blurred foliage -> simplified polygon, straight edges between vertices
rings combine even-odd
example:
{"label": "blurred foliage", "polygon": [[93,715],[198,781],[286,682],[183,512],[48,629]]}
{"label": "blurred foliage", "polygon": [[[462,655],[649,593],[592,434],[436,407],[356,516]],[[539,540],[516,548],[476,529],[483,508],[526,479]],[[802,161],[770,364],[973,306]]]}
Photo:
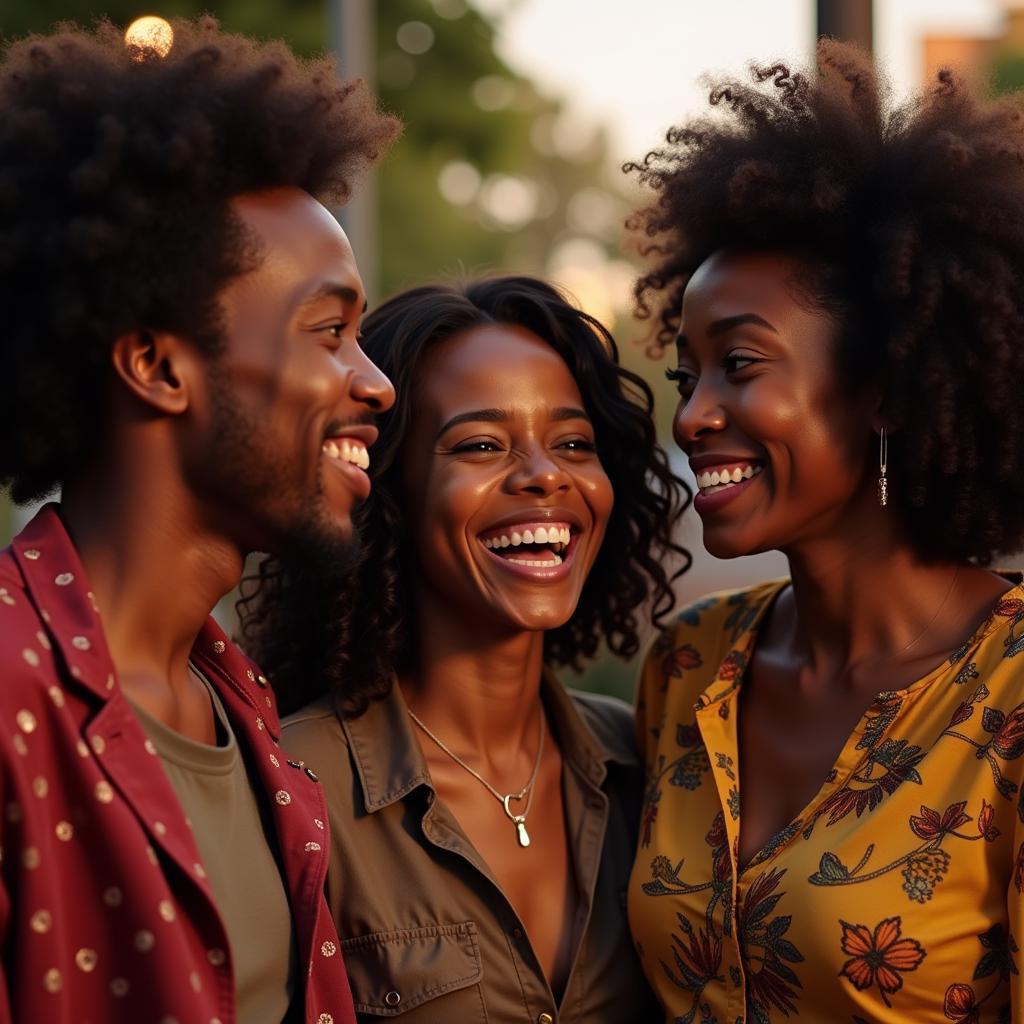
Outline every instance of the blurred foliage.
{"label": "blurred foliage", "polygon": [[[457,2],[432,4],[429,0],[389,0],[378,5],[378,91],[385,105],[405,119],[406,133],[384,163],[380,175],[382,292],[386,294],[439,274],[504,269],[543,274],[553,245],[568,233],[568,204],[579,189],[601,183],[608,165],[607,141],[598,133],[569,158],[538,148],[538,130],[556,123],[564,111],[560,102],[542,97],[532,82],[514,73],[495,52],[495,26],[470,7],[456,18],[440,16],[436,10],[460,9]],[[468,163],[480,173],[486,190],[489,175],[514,176],[537,192],[538,216],[521,224],[495,221],[476,201],[454,206],[440,197],[438,181],[442,168],[454,161]],[[403,52],[398,42],[400,27],[412,21],[427,25],[435,38],[429,50],[419,56]],[[506,95],[487,111],[474,98],[474,90],[489,84]]]}
{"label": "blurred foliage", "polygon": [[1024,53],[1013,51],[1005,51],[998,54],[992,62],[990,73],[990,81],[992,92],[999,95],[1015,91],[1024,88]]}
{"label": "blurred foliage", "polygon": [[[386,294],[426,279],[453,273],[508,269],[542,274],[553,245],[568,232],[567,213],[572,196],[583,187],[603,187],[625,211],[628,205],[609,166],[607,142],[600,132],[566,159],[548,146],[546,153],[537,148],[537,123],[552,125],[564,113],[560,101],[544,98],[530,81],[514,73],[495,52],[495,25],[461,0],[388,0],[377,4],[377,65],[381,73],[376,88],[385,106],[404,118],[406,131],[379,171],[381,294]],[[160,0],[150,6],[127,0],[103,0],[102,14],[123,26],[143,12],[169,17],[214,12],[225,28],[265,38],[284,38],[299,52],[311,56],[327,47],[327,6],[324,0]],[[442,199],[437,182],[442,168],[452,161],[463,161],[478,169],[486,187],[488,175],[514,176],[539,194],[539,217],[504,223],[483,211],[476,202],[454,205]],[[0,36],[10,39],[31,32],[44,32],[61,19],[90,25],[97,16],[96,0],[5,0],[0,13]],[[407,53],[398,43],[399,29],[411,22],[426,25],[433,43],[421,54]],[[484,110],[474,98],[472,89],[483,78],[505,91],[507,99]],[[616,247],[618,232],[597,231],[605,246]]]}

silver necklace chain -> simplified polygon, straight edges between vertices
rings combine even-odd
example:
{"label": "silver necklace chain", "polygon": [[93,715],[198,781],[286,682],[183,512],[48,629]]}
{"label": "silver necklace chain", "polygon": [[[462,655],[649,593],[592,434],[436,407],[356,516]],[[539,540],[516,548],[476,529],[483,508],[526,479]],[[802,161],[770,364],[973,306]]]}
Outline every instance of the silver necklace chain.
{"label": "silver necklace chain", "polygon": [[[482,784],[501,804],[505,813],[516,827],[518,844],[524,848],[530,845],[531,840],[526,828],[526,819],[532,804],[533,791],[542,759],[545,737],[545,718],[542,705],[539,705],[539,738],[536,759],[529,779],[524,787],[516,793],[502,794],[494,787],[478,772],[457,755],[434,733],[425,724],[411,709],[407,709],[409,715],[414,722],[441,750]],[[510,802],[526,799],[526,804],[521,814],[517,814],[510,808]]]}

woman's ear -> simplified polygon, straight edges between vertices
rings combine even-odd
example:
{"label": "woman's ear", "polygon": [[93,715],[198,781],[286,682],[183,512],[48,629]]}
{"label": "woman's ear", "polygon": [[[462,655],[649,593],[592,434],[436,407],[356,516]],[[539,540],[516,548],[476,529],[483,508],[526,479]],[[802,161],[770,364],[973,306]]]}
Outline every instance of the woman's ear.
{"label": "woman's ear", "polygon": [[152,410],[167,415],[180,415],[189,407],[189,375],[196,357],[191,346],[174,334],[144,330],[127,332],[115,340],[111,352],[113,368],[121,381],[135,397]]}

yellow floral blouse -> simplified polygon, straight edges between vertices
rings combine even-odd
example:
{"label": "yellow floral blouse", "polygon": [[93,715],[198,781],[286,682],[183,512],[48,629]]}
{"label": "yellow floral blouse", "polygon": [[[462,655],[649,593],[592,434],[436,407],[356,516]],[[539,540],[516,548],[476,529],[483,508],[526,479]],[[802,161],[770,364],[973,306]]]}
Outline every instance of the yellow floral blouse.
{"label": "yellow floral blouse", "polygon": [[736,864],[742,802],[737,771],[737,715],[739,691],[762,613],[786,583],[776,582],[703,600],[684,610],[649,652],[642,676],[637,718],[648,771],[640,842],[629,890],[629,919],[643,965],[671,1024],[773,1024],[791,1017],[812,1022],[981,1024],[1024,1021],[1024,985],[1018,946],[1024,925],[1024,586],[1009,590],[970,640],[932,673],[904,690],[881,693],[865,713],[813,801],[742,869]]}

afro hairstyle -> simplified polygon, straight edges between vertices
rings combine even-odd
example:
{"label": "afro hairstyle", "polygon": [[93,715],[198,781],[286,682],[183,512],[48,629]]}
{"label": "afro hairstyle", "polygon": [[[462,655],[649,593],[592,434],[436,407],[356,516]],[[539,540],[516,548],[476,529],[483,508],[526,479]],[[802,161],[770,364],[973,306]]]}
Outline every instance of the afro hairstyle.
{"label": "afro hairstyle", "polygon": [[149,329],[177,333],[213,355],[220,342],[218,295],[231,279],[256,267],[258,256],[229,204],[239,194],[277,187],[296,187],[326,201],[344,202],[359,171],[376,160],[399,129],[396,120],[379,112],[363,82],[339,80],[331,59],[301,61],[282,43],[263,43],[225,32],[209,18],[173,22],[174,45],[164,58],[151,49],[127,46],[120,32],[107,21],[88,31],[67,24],[48,36],[33,36],[8,44],[0,57],[0,354],[5,369],[0,385],[0,483],[19,504],[43,497],[71,476],[90,457],[97,441],[111,344],[126,331]]}
{"label": "afro hairstyle", "polygon": [[678,333],[683,292],[694,271],[715,251],[728,247],[792,251],[801,263],[799,292],[836,322],[837,369],[852,388],[877,387],[889,432],[890,503],[918,554],[929,559],[973,559],[983,564],[1024,547],[1024,122],[1020,98],[982,100],[944,69],[931,88],[901,106],[891,103],[885,82],[866,53],[825,39],[818,45],[817,68],[803,74],[782,63],[752,66],[748,80],[720,80],[710,90],[711,113],[668,131],[665,145],[625,168],[654,192],[651,202],[630,219],[651,266],[634,287],[640,317],[656,317],[655,350],[664,350]]}

